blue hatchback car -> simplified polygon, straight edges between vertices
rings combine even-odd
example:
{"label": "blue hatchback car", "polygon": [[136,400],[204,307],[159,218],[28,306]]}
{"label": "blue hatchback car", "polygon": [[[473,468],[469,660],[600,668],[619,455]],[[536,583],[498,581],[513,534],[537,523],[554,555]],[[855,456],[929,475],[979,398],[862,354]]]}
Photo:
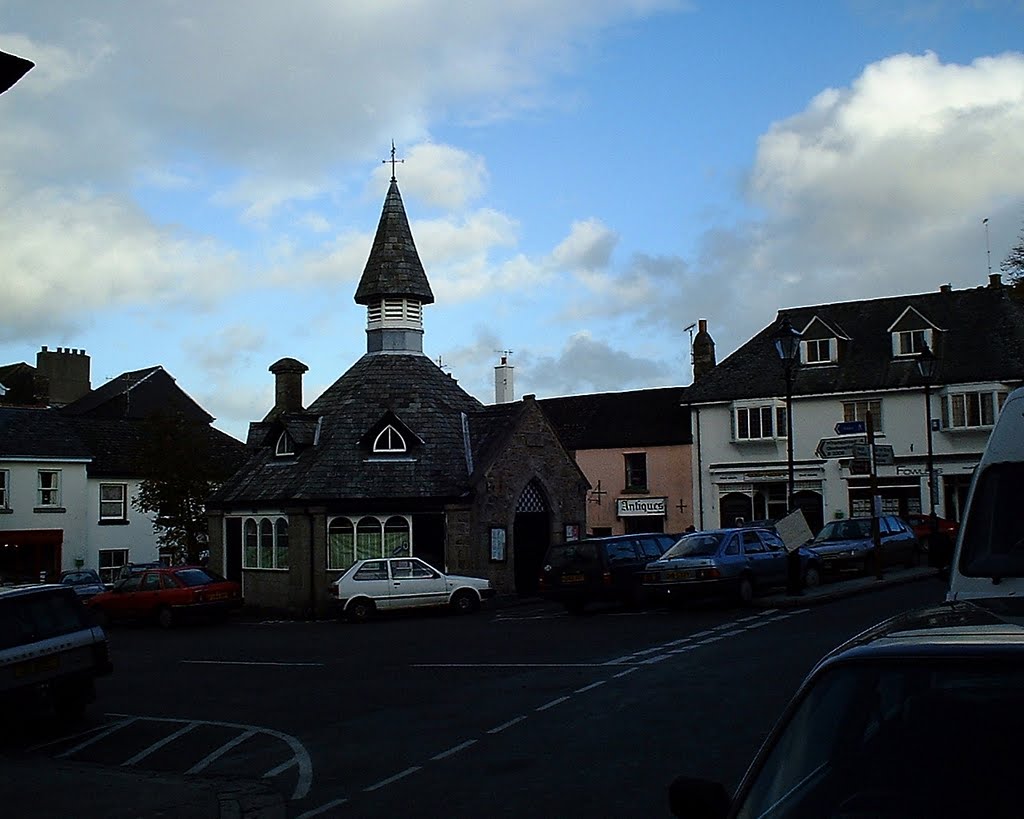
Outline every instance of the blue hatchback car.
{"label": "blue hatchback car", "polygon": [[[642,577],[643,587],[650,597],[681,601],[712,596],[734,597],[745,604],[762,591],[786,585],[789,554],[784,543],[777,533],[767,528],[744,527],[699,531],[685,535],[659,559],[648,564]],[[801,548],[801,577],[808,555]]]}

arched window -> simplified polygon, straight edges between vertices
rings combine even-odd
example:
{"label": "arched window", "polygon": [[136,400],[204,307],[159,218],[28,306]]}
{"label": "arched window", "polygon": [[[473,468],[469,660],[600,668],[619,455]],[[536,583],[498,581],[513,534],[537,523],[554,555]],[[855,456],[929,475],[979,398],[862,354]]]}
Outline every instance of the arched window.
{"label": "arched window", "polygon": [[329,522],[328,531],[328,547],[327,566],[328,570],[334,570],[343,571],[350,567],[355,561],[354,545],[355,541],[355,532],[352,522],[346,518],[335,518]]}
{"label": "arched window", "polygon": [[382,557],[382,529],[380,521],[376,518],[370,517],[364,517],[359,521],[356,532],[356,560]]}
{"label": "arched window", "polygon": [[295,454],[294,442],[291,437],[286,431],[282,431],[279,437],[276,445],[275,454],[277,456],[285,456]]}
{"label": "arched window", "polygon": [[378,434],[373,444],[373,451],[385,453],[406,452],[406,444],[403,437],[394,426],[388,425]]}
{"label": "arched window", "polygon": [[289,567],[289,544],[288,540],[289,528],[289,524],[287,518],[277,518],[275,526],[274,567],[280,569],[285,569]]}
{"label": "arched window", "polygon": [[411,556],[411,540],[408,520],[403,517],[393,516],[386,521],[384,527],[384,556]]}
{"label": "arched window", "polygon": [[273,525],[270,519],[264,517],[260,522],[260,533],[259,566],[263,568],[273,567],[273,550],[274,538]]}
{"label": "arched window", "polygon": [[245,544],[244,567],[258,567],[259,563],[258,558],[258,530],[256,521],[248,518],[245,522],[245,535],[244,540]]}

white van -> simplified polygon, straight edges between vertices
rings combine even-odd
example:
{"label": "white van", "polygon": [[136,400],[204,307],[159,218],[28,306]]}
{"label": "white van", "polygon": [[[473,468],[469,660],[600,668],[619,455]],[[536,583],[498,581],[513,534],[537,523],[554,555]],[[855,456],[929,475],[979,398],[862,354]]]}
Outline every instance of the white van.
{"label": "white van", "polygon": [[1024,597],[1024,388],[1018,388],[1007,398],[974,476],[960,528],[950,575],[950,588],[946,600],[990,598]]}

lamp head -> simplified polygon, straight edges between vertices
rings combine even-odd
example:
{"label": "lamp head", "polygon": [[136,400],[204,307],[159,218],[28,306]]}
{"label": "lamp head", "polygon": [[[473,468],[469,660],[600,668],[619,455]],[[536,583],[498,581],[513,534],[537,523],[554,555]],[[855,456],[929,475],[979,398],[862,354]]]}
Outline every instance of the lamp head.
{"label": "lamp head", "polygon": [[791,366],[799,360],[799,350],[802,334],[793,327],[788,316],[784,316],[779,326],[772,336],[776,350],[785,365]]}
{"label": "lamp head", "polygon": [[926,342],[918,355],[916,364],[920,374],[925,381],[930,384],[933,380],[936,373],[938,361],[936,357]]}

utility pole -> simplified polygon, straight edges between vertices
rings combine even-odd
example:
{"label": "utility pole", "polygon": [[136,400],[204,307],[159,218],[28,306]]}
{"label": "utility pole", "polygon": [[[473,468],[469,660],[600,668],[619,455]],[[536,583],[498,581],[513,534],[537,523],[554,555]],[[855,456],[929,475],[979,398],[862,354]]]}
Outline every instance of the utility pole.
{"label": "utility pole", "polygon": [[875,575],[878,580],[883,579],[882,545],[881,544],[879,515],[880,511],[880,499],[878,493],[877,470],[875,463],[875,448],[874,421],[872,413],[869,409],[866,414],[866,427],[869,451],[870,467],[871,519],[871,534],[873,545]]}

